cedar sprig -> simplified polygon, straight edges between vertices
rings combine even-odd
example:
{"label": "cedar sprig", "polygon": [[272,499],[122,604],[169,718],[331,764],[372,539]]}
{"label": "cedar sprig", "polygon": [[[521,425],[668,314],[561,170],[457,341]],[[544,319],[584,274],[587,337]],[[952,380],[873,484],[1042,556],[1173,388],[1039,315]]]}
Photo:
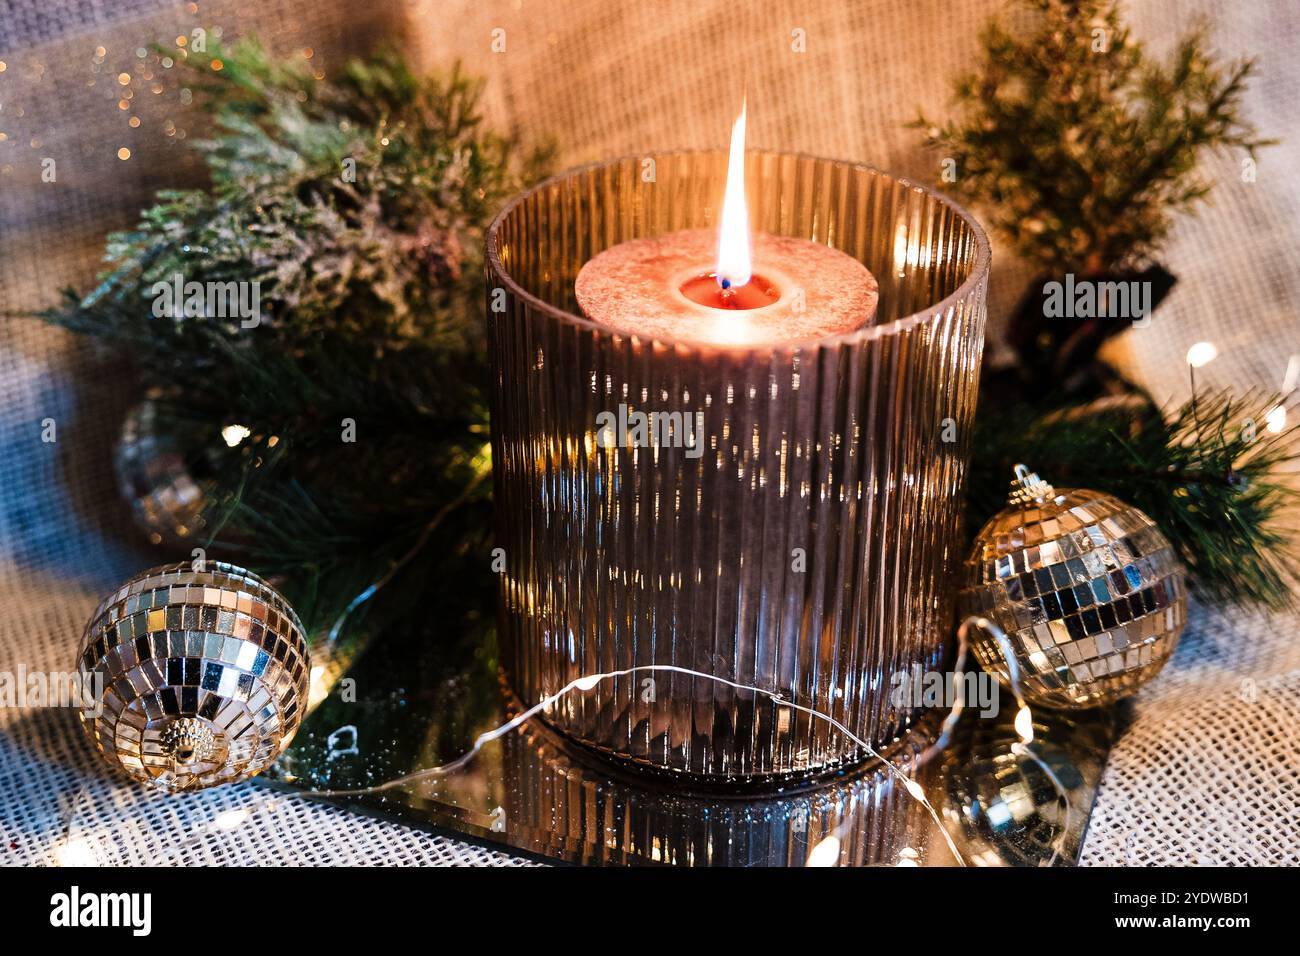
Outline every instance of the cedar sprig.
{"label": "cedar sprig", "polygon": [[1213,150],[1231,151],[1255,161],[1257,150],[1269,144],[1243,116],[1242,97],[1256,66],[1252,59],[1224,62],[1211,51],[1204,22],[1180,38],[1166,63],[1152,59],[1122,21],[1118,0],[1013,0],[1017,12],[1026,14],[1013,25],[996,18],[982,32],[982,60],[975,70],[958,78],[954,88],[956,119],[934,122],[923,111],[912,125],[922,130],[926,144],[955,165],[955,180],[943,185],[974,203],[1020,255],[1050,275],[1129,269],[1152,256],[1166,239],[1175,214],[1193,209],[1209,192],[1212,184],[1197,168],[1203,153]]}
{"label": "cedar sprig", "polygon": [[[326,625],[356,594],[412,553],[384,610],[410,606],[438,580],[453,588],[446,563],[485,543],[490,523],[482,251],[485,226],[507,197],[542,175],[551,160],[549,145],[530,147],[487,126],[478,108],[481,84],[457,68],[443,76],[418,76],[390,52],[351,62],[337,80],[319,80],[304,60],[277,58],[253,40],[184,61],[195,102],[211,118],[211,136],[193,143],[204,155],[210,182],[206,188],[163,192],[133,228],[108,237],[108,270],[84,297],[72,291],[45,319],[119,347],[131,357],[145,390],[161,405],[211,494],[212,555],[240,560],[262,573],[279,574],[308,625]],[[187,281],[259,281],[263,318],[259,328],[243,329],[238,317],[157,318],[151,314],[152,286],[178,273]],[[252,434],[235,448],[225,447],[219,429],[243,424]],[[341,441],[343,419],[354,423],[356,443]]]}

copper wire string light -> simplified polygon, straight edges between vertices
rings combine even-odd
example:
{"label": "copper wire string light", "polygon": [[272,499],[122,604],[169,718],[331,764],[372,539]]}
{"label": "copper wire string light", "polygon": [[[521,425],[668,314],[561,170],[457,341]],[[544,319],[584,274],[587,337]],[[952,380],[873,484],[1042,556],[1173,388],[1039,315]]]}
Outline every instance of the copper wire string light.
{"label": "copper wire string light", "polygon": [[[833,716],[784,698],[774,692],[694,670],[668,665],[646,665],[616,671],[585,675],[569,682],[565,687],[510,719],[478,736],[469,750],[452,761],[412,772],[370,787],[350,789],[318,789],[288,795],[283,799],[329,799],[373,796],[431,778],[446,776],[466,767],[485,745],[512,732],[559,703],[570,694],[590,692],[603,682],[637,673],[671,671],[727,685],[732,689],[765,697],[777,706],[799,711],[855,736]],[[1055,863],[1062,851],[1071,809],[1068,790],[1033,747],[1032,712],[1019,693],[1019,671],[1011,665],[1011,685],[1018,707],[1015,726],[1019,738],[1012,751],[1036,762],[1057,791],[1066,814],[1053,845],[1053,853],[1046,865]],[[923,807],[943,837],[956,864],[967,865],[951,834],[916,779],[865,741],[858,740],[859,745],[901,782],[907,793]],[[276,809],[278,802],[270,799],[253,809],[227,810],[181,842],[164,850],[172,856],[212,833],[241,827],[258,814]],[[63,845],[56,850],[56,862],[67,865],[94,861],[93,849],[86,838],[74,838],[73,832],[83,787],[73,800]],[[985,630],[1010,652],[1008,637],[995,623],[979,616],[965,618],[958,629],[958,655],[954,671],[954,686],[960,686],[967,658],[968,631],[972,626]],[[958,694],[943,722],[939,736],[914,763],[914,771],[929,763],[951,742],[952,732],[964,711],[964,697]],[[839,828],[810,850],[807,866],[833,865],[838,856]]]}

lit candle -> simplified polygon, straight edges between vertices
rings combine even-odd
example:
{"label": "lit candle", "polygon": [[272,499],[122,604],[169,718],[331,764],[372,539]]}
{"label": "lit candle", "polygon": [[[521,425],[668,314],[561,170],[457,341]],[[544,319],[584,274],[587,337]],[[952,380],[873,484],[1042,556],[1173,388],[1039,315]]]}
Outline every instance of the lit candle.
{"label": "lit candle", "polygon": [[810,240],[760,233],[751,237],[745,200],[744,157],[746,111],[743,106],[732,131],[727,179],[719,231],[692,229],[621,243],[596,255],[580,269],[575,285],[576,302],[589,319],[626,332],[654,338],[721,345],[758,347],[808,342],[857,329],[873,320],[878,300],[878,283],[864,265],[844,252]]}

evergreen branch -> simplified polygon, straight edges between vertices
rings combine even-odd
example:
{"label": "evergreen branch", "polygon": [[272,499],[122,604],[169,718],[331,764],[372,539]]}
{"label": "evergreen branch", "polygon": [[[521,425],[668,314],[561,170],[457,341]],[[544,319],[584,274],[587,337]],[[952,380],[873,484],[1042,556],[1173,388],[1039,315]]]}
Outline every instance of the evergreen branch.
{"label": "evergreen branch", "polygon": [[[383,620],[415,608],[438,567],[485,545],[491,510],[483,477],[488,472],[482,252],[485,224],[505,199],[547,170],[550,147],[528,147],[485,126],[478,106],[481,84],[457,68],[445,76],[419,77],[389,52],[352,62],[337,81],[318,81],[303,61],[278,61],[253,40],[183,61],[197,106],[212,114],[212,138],[191,144],[205,156],[212,182],[208,189],[161,193],[134,228],[108,237],[108,268],[88,296],[69,291],[45,319],[120,348],[135,358],[137,373],[209,496],[208,545],[279,577],[308,626],[332,621],[357,594],[400,566],[411,588],[387,588]],[[153,315],[154,289],[179,277],[186,283],[258,283],[261,321],[254,329],[201,303],[188,313]],[[232,448],[219,439],[222,426],[238,424],[250,433]]]}

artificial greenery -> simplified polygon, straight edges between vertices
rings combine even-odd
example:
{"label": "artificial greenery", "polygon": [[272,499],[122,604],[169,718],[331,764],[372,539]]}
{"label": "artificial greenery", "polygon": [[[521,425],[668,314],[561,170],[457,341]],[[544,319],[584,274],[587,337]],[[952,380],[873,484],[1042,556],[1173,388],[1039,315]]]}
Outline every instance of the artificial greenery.
{"label": "artificial greenery", "polygon": [[[548,155],[486,129],[475,111],[477,85],[457,72],[444,79],[419,79],[391,55],[352,63],[340,80],[327,84],[247,43],[221,53],[219,73],[200,63],[197,101],[212,113],[214,136],[202,143],[212,180],[207,188],[162,194],[135,229],[109,238],[110,270],[95,290],[47,314],[49,320],[120,346],[135,359],[141,380],[172,421],[189,423],[177,437],[204,466],[215,509],[209,526],[214,549],[278,576],[310,628],[324,628],[381,608],[384,622],[437,615],[449,591],[489,588],[490,503],[481,265],[484,225],[506,196],[540,174]],[[1214,598],[1283,603],[1294,571],[1279,520],[1285,496],[1273,473],[1291,453],[1285,441],[1261,429],[1251,443],[1240,429],[1249,408],[1227,397],[1205,398],[1166,421],[1148,401],[1135,410],[1061,410],[1055,405],[984,409],[974,447],[970,532],[1002,505],[1013,463],[1023,460],[1060,486],[1094,486],[1130,500],[1157,520],[1186,560],[1200,592]],[[180,274],[190,281],[260,281],[263,319],[256,328],[209,315],[159,319],[150,310],[153,283]],[[220,431],[236,423],[251,433],[228,448]],[[359,595],[383,594],[346,617]],[[344,441],[348,421],[356,441]]]}
{"label": "artificial greenery", "polygon": [[1157,251],[1168,234],[1174,213],[1189,209],[1206,196],[1211,184],[1197,173],[1197,161],[1207,149],[1239,149],[1251,157],[1266,143],[1242,117],[1241,98],[1255,65],[1250,59],[1224,64],[1209,51],[1204,25],[1180,38],[1168,64],[1152,59],[1123,23],[1117,0],[1015,0],[1015,5],[1030,12],[1030,23],[1011,25],[994,18],[982,34],[983,57],[978,69],[955,82],[956,119],[938,123],[921,114],[914,125],[924,130],[926,142],[955,163],[955,180],[946,186],[976,204],[1017,253],[1049,275],[1090,274],[1131,268]]}
{"label": "artificial greenery", "polygon": [[[506,197],[542,172],[548,155],[486,128],[477,110],[478,84],[457,70],[444,78],[419,78],[391,53],[351,62],[335,83],[316,80],[303,60],[279,60],[254,41],[187,60],[195,103],[211,114],[214,135],[200,143],[211,178],[207,188],[162,193],[133,230],[112,235],[106,248],[111,267],[98,287],[82,299],[73,292],[46,318],[116,345],[133,357],[144,386],[175,420],[212,423],[180,439],[220,458],[207,469],[216,508],[209,524],[217,553],[236,549],[241,559],[264,573],[282,574],[305,619],[322,624],[369,584],[398,572],[426,586],[438,577],[430,562],[483,545],[491,524],[481,258],[485,225]],[[241,317],[158,318],[151,309],[153,283],[194,280],[260,282],[261,323],[248,329]],[[243,425],[252,435],[231,449],[219,438],[222,425]]]}
{"label": "artificial greenery", "polygon": [[[1174,281],[1155,265],[1136,271],[1160,249],[1176,213],[1192,209],[1212,187],[1196,166],[1207,149],[1236,149],[1252,159],[1266,143],[1242,117],[1241,99],[1254,65],[1249,59],[1224,65],[1209,51],[1204,26],[1180,38],[1168,63],[1153,61],[1123,23],[1117,0],[1014,0],[1015,10],[1025,15],[1013,26],[995,18],[984,28],[982,63],[955,83],[956,118],[944,124],[919,116],[926,143],[955,162],[955,180],[943,185],[977,205],[996,231],[1046,278],[1119,274],[1153,285],[1155,299]],[[1280,399],[1206,394],[1163,414],[1144,393],[1097,357],[1101,344],[1130,325],[1133,317],[1045,318],[1036,284],[1009,322],[1007,337],[1015,362],[984,369],[972,467],[968,522],[972,532],[1004,505],[1014,463],[1025,462],[1059,487],[1089,487],[1115,494],[1152,516],[1181,554],[1196,592],[1212,600],[1288,604],[1297,580],[1294,535],[1285,525],[1292,495],[1278,473],[1297,456],[1293,432],[1277,436],[1264,428],[1264,416]]]}

